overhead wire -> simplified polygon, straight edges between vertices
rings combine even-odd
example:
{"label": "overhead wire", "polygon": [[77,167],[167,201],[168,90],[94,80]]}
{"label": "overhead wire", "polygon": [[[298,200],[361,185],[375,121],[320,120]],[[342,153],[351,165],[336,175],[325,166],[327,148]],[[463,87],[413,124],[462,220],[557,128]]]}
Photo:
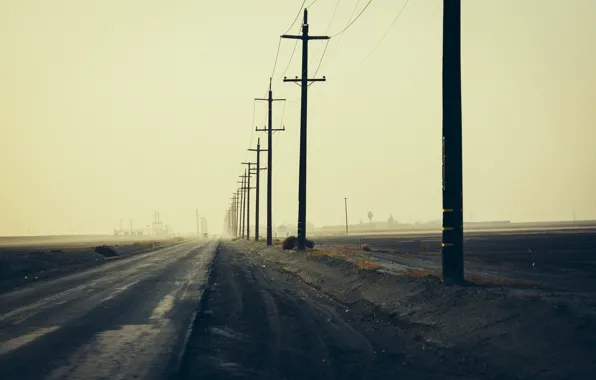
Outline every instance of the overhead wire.
{"label": "overhead wire", "polygon": [[403,13],[406,7],[410,0],[406,0],[394,18],[391,24],[386,30],[380,39],[367,54],[359,63],[353,66],[347,70],[343,72],[336,75],[335,77],[339,77],[344,75],[350,72],[364,63],[374,52],[378,48],[389,33],[392,29]]}
{"label": "overhead wire", "polygon": [[[355,14],[359,4],[360,4],[361,0],[357,0],[357,1],[349,18],[349,20],[350,23],[354,16],[354,14]],[[342,34],[339,39],[337,44],[338,46],[343,38],[344,34]]]}
{"label": "overhead wire", "polygon": [[[314,76],[315,78],[318,73],[320,69],[327,50],[329,43],[330,39],[326,40],[325,46],[322,54],[321,55],[317,68],[315,72]],[[341,1],[342,0],[338,0],[336,3],[334,10],[326,29],[325,34],[325,36],[328,32],[337,12],[338,7]],[[312,82],[307,86],[309,87],[314,82]],[[320,49],[320,47],[317,51],[317,55]]]}
{"label": "overhead wire", "polygon": [[318,0],[315,0],[310,4],[305,8],[309,8],[313,6]]}
{"label": "overhead wire", "polygon": [[362,61],[356,66],[358,66],[368,59],[376,49],[383,41],[388,34],[391,30],[403,12],[409,1],[410,0],[406,0],[405,2],[390,25],[376,45],[372,48]]}
{"label": "overhead wire", "polygon": [[369,0],[369,1],[355,19],[350,22],[346,27],[337,33],[334,33],[336,34],[329,36],[332,37],[330,38],[335,37],[343,33],[349,29],[362,15],[366,10],[373,0]]}

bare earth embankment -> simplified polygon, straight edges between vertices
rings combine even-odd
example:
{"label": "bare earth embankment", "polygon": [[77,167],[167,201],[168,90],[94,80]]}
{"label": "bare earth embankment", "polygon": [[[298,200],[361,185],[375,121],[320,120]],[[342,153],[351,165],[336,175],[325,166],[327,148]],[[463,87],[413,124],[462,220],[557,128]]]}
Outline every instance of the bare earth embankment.
{"label": "bare earth embankment", "polygon": [[61,276],[79,271],[103,264],[109,261],[121,259],[148,252],[183,242],[181,238],[165,239],[121,240],[113,239],[97,240],[89,239],[88,241],[71,239],[65,241],[45,239],[26,241],[16,239],[2,238],[0,248],[0,293],[5,292],[30,283]]}
{"label": "bare earth embankment", "polygon": [[180,375],[183,379],[199,378],[220,379],[390,379],[544,379],[591,378],[596,370],[596,298],[592,292],[555,289],[525,281],[499,281],[496,276],[483,277],[480,285],[447,287],[427,270],[419,268],[394,270],[366,254],[319,249],[310,250],[307,255],[261,244],[237,241],[221,243],[186,352]]}

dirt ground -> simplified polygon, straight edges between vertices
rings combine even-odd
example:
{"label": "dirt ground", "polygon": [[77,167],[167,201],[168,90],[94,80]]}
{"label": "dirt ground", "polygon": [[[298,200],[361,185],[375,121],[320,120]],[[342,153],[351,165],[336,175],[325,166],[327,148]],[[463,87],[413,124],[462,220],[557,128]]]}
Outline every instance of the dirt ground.
{"label": "dirt ground", "polygon": [[446,287],[437,277],[392,272],[383,268],[364,269],[358,261],[350,262],[341,257],[312,251],[307,255],[261,244],[238,241],[221,243],[212,268],[209,282],[182,365],[181,378],[226,379],[234,378],[253,379],[450,379],[546,379],[591,378],[596,368],[596,305],[593,294],[555,291],[538,287],[508,286],[484,286]]}
{"label": "dirt ground", "polygon": [[[536,283],[542,288],[581,292],[593,292],[596,288],[596,229],[568,229],[562,230],[489,232],[469,232],[465,233],[464,252],[466,272],[475,278],[482,277],[497,277],[519,282]],[[369,245],[371,249],[369,256],[380,265],[393,269],[398,269],[400,265],[428,269],[438,274],[441,267],[441,234],[419,234],[414,236],[401,235],[389,236],[367,236],[321,237],[316,240],[319,248],[352,253],[359,251],[360,243]]]}
{"label": "dirt ground", "polygon": [[0,246],[0,293],[15,289],[30,283],[57,277],[90,268],[104,263],[111,260],[116,260],[147,252],[173,244],[179,244],[182,240],[178,239],[156,240],[145,240],[136,242],[130,241],[118,242],[112,240],[107,252],[114,251],[107,255],[104,251],[97,252],[96,248],[101,245],[96,242],[45,242],[44,244]]}

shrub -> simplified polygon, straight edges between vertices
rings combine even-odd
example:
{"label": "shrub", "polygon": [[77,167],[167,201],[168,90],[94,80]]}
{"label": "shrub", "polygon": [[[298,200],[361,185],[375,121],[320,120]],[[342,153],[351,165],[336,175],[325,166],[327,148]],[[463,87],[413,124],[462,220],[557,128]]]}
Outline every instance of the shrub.
{"label": "shrub", "polygon": [[95,252],[105,257],[115,257],[119,256],[117,252],[112,248],[108,246],[104,245],[100,246],[95,247]]}
{"label": "shrub", "polygon": [[[297,237],[293,236],[288,236],[282,243],[282,248],[285,250],[291,250],[297,247],[298,240]],[[306,238],[305,243],[306,248],[314,248],[315,244],[312,240],[307,239]]]}
{"label": "shrub", "polygon": [[367,251],[367,252],[371,251],[371,250],[368,244],[362,244],[361,246],[361,250],[363,251]]}
{"label": "shrub", "polygon": [[297,238],[294,236],[289,236],[283,240],[282,244],[282,248],[285,250],[290,250],[294,249],[297,243]]}

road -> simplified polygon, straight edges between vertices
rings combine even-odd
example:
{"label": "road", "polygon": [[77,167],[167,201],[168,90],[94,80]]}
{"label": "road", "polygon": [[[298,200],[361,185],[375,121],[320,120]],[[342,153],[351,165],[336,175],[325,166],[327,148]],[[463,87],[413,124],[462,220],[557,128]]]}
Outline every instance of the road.
{"label": "road", "polygon": [[35,284],[13,292],[0,295],[0,380],[108,379],[164,379],[177,370],[187,335],[207,279],[208,270],[218,242],[192,241],[129,258],[112,262],[90,270],[54,280]]}
{"label": "road", "polygon": [[450,367],[449,361],[443,365],[432,353],[420,351],[419,343],[413,342],[410,330],[396,326],[364,302],[350,301],[349,305],[334,299],[299,281],[273,264],[264,262],[254,255],[248,254],[235,244],[222,242],[217,254],[206,291],[182,363],[178,380],[205,379],[312,379],[421,379],[460,379],[456,370],[442,371],[437,375],[433,366]]}

